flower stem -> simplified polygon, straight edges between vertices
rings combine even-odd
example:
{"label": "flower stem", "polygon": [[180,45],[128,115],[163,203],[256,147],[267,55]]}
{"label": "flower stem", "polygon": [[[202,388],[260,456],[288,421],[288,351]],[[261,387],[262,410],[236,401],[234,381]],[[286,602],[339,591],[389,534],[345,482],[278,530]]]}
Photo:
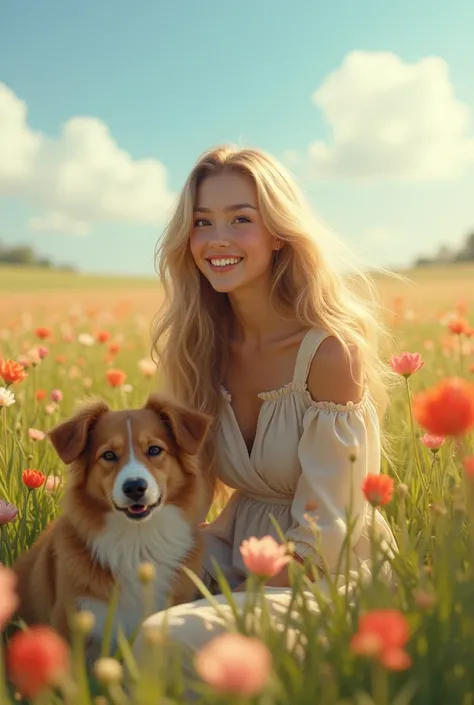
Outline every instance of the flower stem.
{"label": "flower stem", "polygon": [[387,673],[385,669],[380,665],[378,661],[374,661],[372,667],[372,693],[374,705],[389,705],[389,694]]}
{"label": "flower stem", "polygon": [[405,377],[410,422],[412,440],[416,462],[418,470],[421,484],[426,492],[428,489],[423,472],[418,451],[418,447],[416,439],[412,409],[411,400],[411,396],[409,382],[409,377]]}

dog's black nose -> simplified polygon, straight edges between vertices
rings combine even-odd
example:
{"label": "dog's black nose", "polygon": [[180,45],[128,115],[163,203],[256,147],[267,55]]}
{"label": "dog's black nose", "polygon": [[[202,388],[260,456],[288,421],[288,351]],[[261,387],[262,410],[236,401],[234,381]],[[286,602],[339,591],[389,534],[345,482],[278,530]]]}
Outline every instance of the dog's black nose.
{"label": "dog's black nose", "polygon": [[130,499],[134,501],[138,501],[143,498],[144,495],[148,488],[147,482],[144,478],[128,479],[123,484],[122,489],[124,494]]}

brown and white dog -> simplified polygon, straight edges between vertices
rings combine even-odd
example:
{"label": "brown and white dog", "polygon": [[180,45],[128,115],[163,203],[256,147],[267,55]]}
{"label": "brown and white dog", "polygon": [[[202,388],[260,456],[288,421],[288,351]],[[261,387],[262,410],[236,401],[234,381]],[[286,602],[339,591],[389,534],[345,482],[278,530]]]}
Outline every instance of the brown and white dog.
{"label": "brown and white dog", "polygon": [[92,402],[79,409],[74,416],[51,430],[49,437],[62,461],[69,466],[62,514],[45,529],[28,552],[20,556],[13,568],[17,575],[20,604],[18,614],[26,623],[49,623],[68,640],[70,633],[69,616],[72,610],[82,609],[94,612],[95,624],[91,637],[95,650],[104,633],[108,607],[116,580],[120,590],[114,632],[119,622],[129,638],[143,619],[143,587],[139,579],[139,566],[150,561],[156,568],[154,611],[193,599],[196,587],[180,568],[184,565],[198,574],[200,569],[201,549],[198,526],[206,511],[206,479],[200,467],[199,452],[210,425],[210,417],[185,408],[159,395],[151,395],[141,409],[112,411],[104,401]]}

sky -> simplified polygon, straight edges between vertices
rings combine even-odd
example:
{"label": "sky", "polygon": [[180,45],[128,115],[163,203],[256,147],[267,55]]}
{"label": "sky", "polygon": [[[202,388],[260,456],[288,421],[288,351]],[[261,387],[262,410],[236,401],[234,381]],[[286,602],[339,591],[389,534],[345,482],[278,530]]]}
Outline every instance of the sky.
{"label": "sky", "polygon": [[154,273],[154,249],[186,176],[203,150],[226,142],[265,149],[291,170],[325,228],[336,235],[364,264],[406,267],[419,255],[433,255],[442,244],[458,246],[474,228],[474,3],[470,0],[399,0],[395,4],[374,0],[293,0],[241,0],[237,3],[214,0],[100,0],[43,0],[34,4],[3,0],[0,7],[0,243],[32,244],[38,253],[88,272],[138,275]]}

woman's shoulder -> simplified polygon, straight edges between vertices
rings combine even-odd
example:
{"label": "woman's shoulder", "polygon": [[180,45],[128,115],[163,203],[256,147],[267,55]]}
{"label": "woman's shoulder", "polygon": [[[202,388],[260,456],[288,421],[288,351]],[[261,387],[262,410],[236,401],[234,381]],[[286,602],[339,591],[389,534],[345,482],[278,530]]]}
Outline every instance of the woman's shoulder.
{"label": "woman's shoulder", "polygon": [[307,389],[313,400],[345,405],[351,402],[355,404],[361,400],[364,394],[364,374],[361,354],[357,346],[349,346],[349,355],[339,340],[332,336],[328,336],[319,345],[310,363],[307,380]]}

